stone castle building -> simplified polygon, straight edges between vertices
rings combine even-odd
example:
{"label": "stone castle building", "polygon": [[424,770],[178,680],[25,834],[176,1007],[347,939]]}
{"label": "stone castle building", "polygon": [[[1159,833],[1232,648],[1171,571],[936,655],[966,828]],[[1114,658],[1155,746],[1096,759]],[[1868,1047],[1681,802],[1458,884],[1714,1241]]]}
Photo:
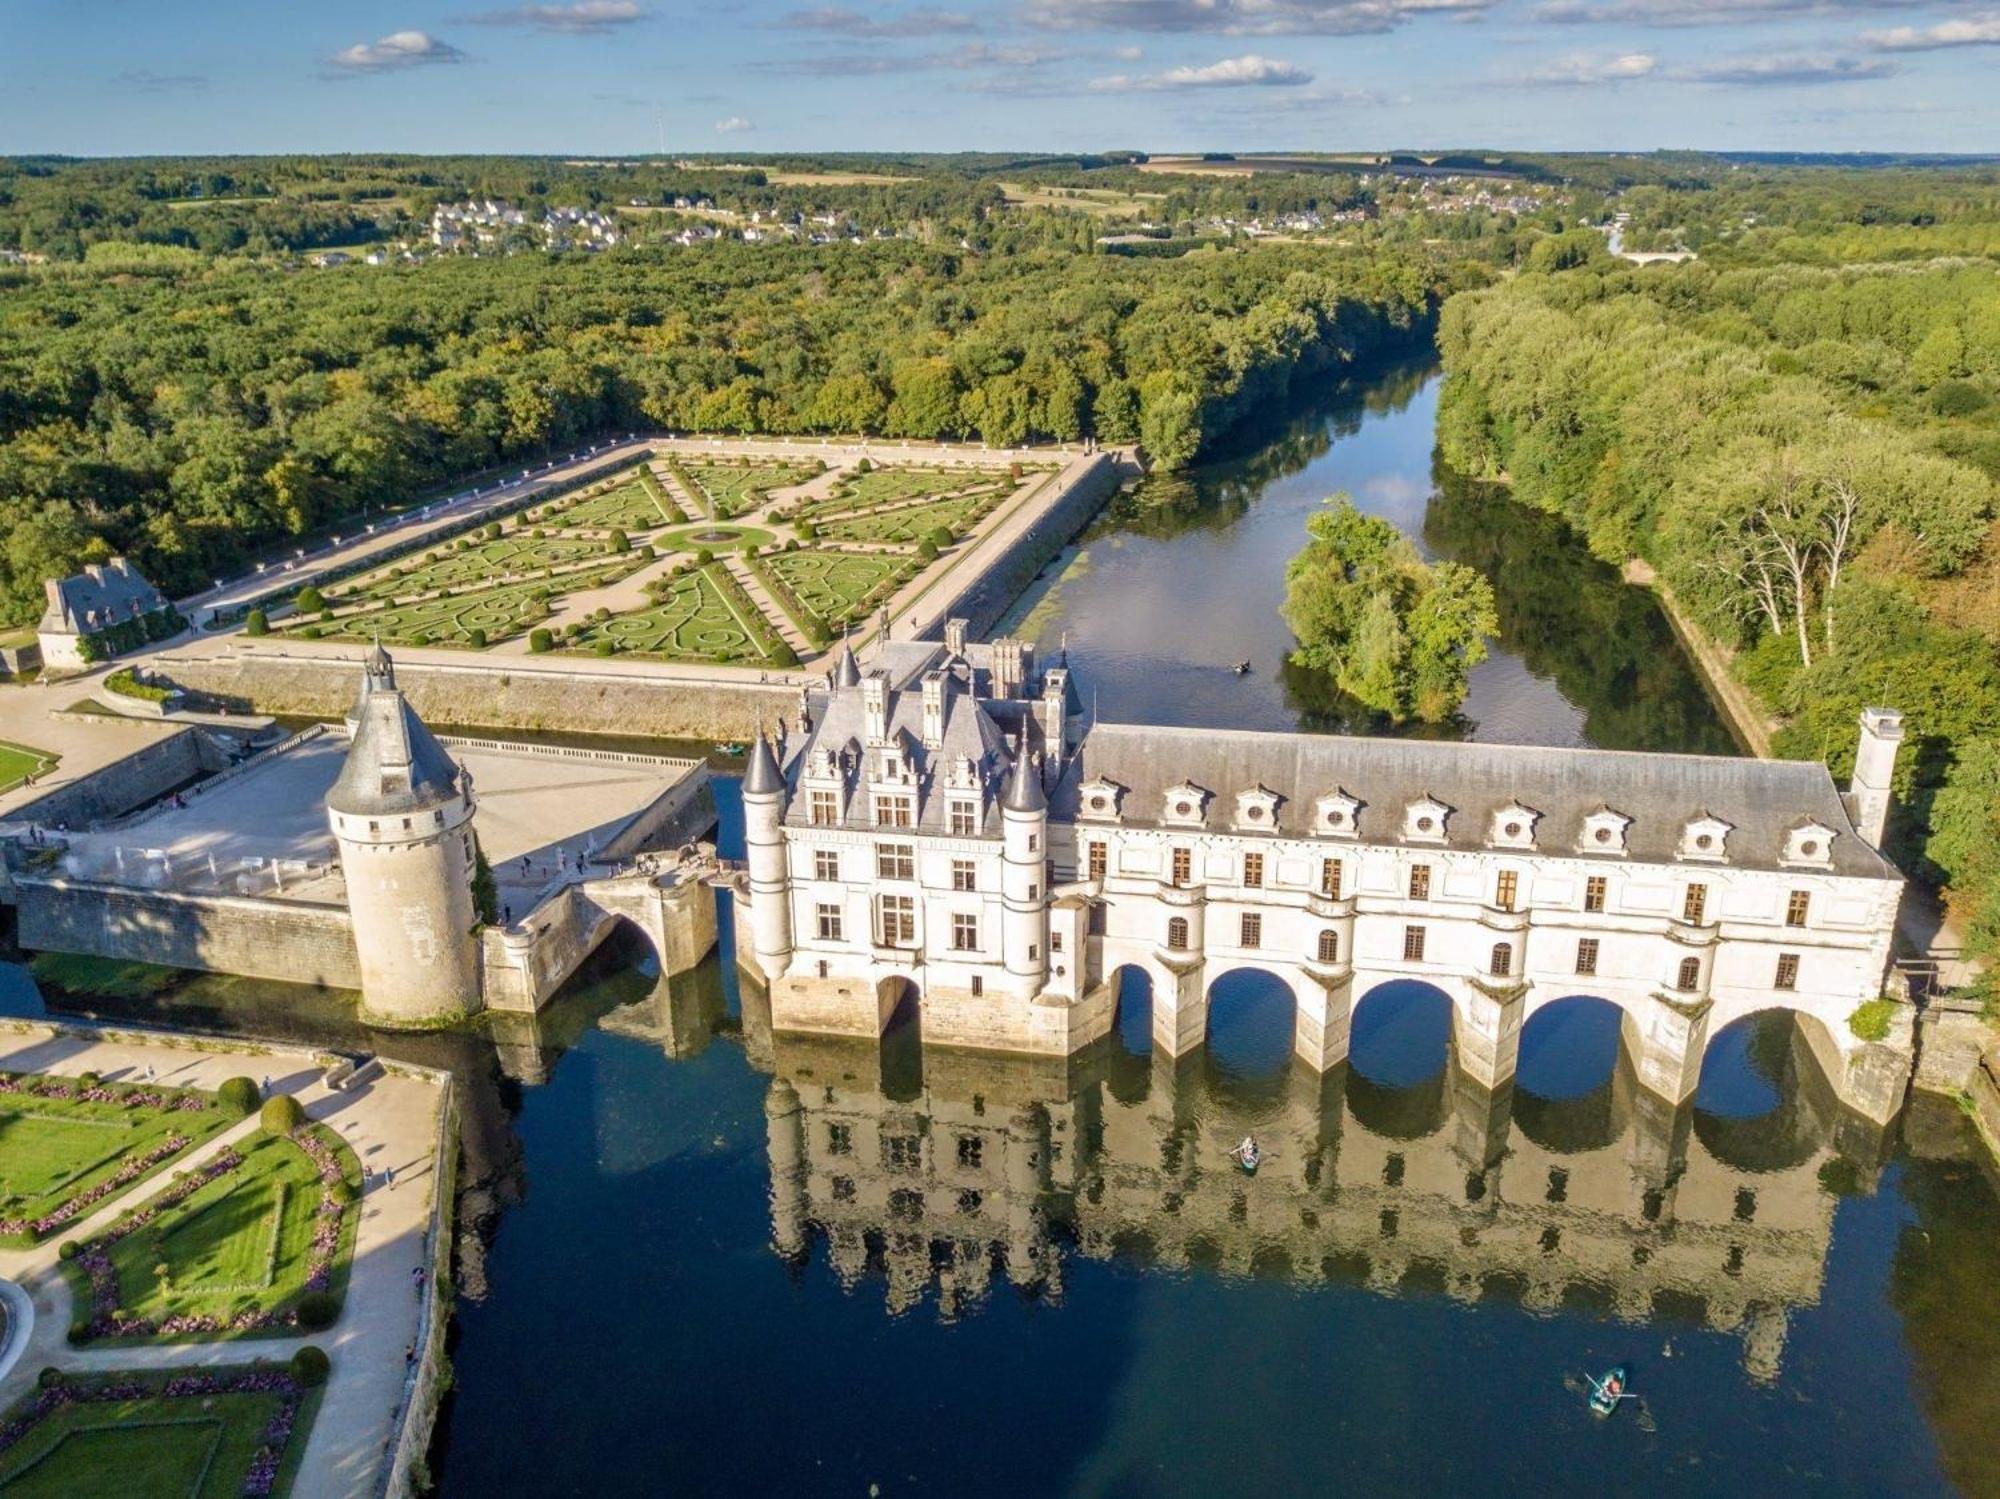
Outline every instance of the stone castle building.
{"label": "stone castle building", "polygon": [[874,1036],[912,995],[925,1043],[1057,1055],[1074,1053],[1110,1030],[1123,974],[1148,977],[1154,1043],[1172,1055],[1201,1045],[1214,981],[1244,967],[1280,978],[1295,998],[1295,1051],[1321,1070],[1344,1060],[1354,1007],[1391,982],[1428,984],[1451,999],[1460,1065],[1487,1088],[1513,1076],[1522,1024],[1541,1005],[1582,994],[1617,1004],[1640,1086],[1676,1105],[1694,1092],[1708,1038],[1736,1019],[1775,1006],[1798,1012],[1819,1062],[1844,1103],[1879,1122],[1897,1112],[1910,1070],[1909,1020],[1897,1010],[1885,1042],[1864,1041],[1848,1023],[1858,1006],[1883,994],[1903,880],[1880,853],[1901,715],[1875,708],[1863,715],[1856,775],[1845,797],[1819,763],[1086,723],[1070,671],[1015,640],[970,645],[955,621],[942,641],[883,645],[866,672],[844,651],[824,691],[806,694],[798,728],[777,747],[756,743],[744,785],[750,901],[743,953],[767,982],[777,1030]]}

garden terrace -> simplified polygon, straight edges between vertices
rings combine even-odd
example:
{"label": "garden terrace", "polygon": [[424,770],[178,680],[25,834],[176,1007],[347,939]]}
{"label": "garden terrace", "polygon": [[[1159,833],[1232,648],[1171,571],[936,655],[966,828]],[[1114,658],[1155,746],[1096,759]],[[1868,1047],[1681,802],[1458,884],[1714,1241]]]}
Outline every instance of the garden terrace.
{"label": "garden terrace", "polygon": [[[1008,471],[994,468],[936,468],[889,466],[874,468],[865,473],[850,473],[839,480],[825,499],[810,506],[806,514],[815,520],[844,512],[909,501],[932,500],[991,492],[1001,496],[1018,487]],[[1049,471],[1037,466],[1036,474]]]}
{"label": "garden terrace", "polygon": [[698,502],[706,504],[715,518],[727,519],[763,506],[771,491],[804,484],[824,471],[825,465],[817,460],[792,462],[747,460],[693,459],[673,457],[668,460],[671,470]]}
{"label": "garden terrace", "polygon": [[955,538],[966,533],[1005,496],[1005,489],[993,489],[979,494],[852,513],[839,514],[815,526],[821,540],[884,543],[915,543],[934,530],[948,531]]}
{"label": "garden terrace", "polygon": [[822,622],[829,632],[865,616],[870,609],[889,596],[918,569],[917,557],[904,553],[849,553],[802,550],[779,553],[760,559],[766,570],[782,584],[781,600],[787,596]]}
{"label": "garden terrace", "polygon": [[0,1490],[11,1499],[68,1499],[84,1495],[173,1496],[177,1499],[231,1499],[238,1495],[283,1495],[291,1490],[323,1391],[303,1385],[285,1366],[249,1366],[65,1376],[29,1395],[0,1417]]}
{"label": "garden terrace", "polygon": [[29,1074],[0,1073],[0,1243],[26,1245],[59,1233],[161,1171],[231,1123],[233,1117],[209,1094],[157,1085],[113,1082],[85,1086],[81,1080]]}
{"label": "garden terrace", "polygon": [[344,1294],[359,1210],[360,1168],[350,1148],[325,1126],[309,1126],[288,1137],[256,1132],[124,1215],[62,1262],[76,1302],[72,1341],[178,1341],[291,1334],[301,1320],[301,1302],[312,1296],[331,1297],[335,1310]]}
{"label": "garden terrace", "polygon": [[635,551],[599,567],[577,568],[538,579],[416,603],[352,611],[299,631],[319,638],[378,639],[391,643],[483,646],[517,635],[551,614],[550,600],[564,593],[604,587],[630,575],[650,559]]}
{"label": "garden terrace", "polygon": [[544,510],[543,521],[570,527],[618,528],[634,531],[648,531],[662,526],[683,524],[687,519],[647,469],[640,467],[628,477],[600,491],[559,500]]}
{"label": "garden terrace", "polygon": [[713,662],[741,661],[757,664],[780,658],[780,640],[768,621],[729,576],[721,564],[715,563],[662,580],[655,588],[657,602],[645,609],[591,622],[571,636],[566,645],[602,654],[631,653]]}
{"label": "garden terrace", "polygon": [[518,532],[506,538],[467,546],[462,550],[428,554],[423,562],[406,565],[376,576],[340,595],[343,602],[417,600],[445,588],[553,578],[559,568],[605,557],[608,543],[602,538],[559,534],[547,536]]}

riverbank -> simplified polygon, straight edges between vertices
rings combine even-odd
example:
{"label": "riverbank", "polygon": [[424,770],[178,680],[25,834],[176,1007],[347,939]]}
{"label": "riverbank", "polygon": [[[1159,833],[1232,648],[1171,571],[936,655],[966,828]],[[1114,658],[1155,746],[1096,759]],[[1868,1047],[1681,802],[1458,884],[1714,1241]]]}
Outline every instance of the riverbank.
{"label": "riverbank", "polygon": [[1659,578],[1655,569],[1642,558],[1630,558],[1621,571],[1626,583],[1651,590],[1686,652],[1695,663],[1719,710],[1744,748],[1759,758],[1773,758],[1773,739],[1779,724],[1762,709],[1749,689],[1735,677],[1730,667],[1734,656],[1683,610],[1671,588]]}

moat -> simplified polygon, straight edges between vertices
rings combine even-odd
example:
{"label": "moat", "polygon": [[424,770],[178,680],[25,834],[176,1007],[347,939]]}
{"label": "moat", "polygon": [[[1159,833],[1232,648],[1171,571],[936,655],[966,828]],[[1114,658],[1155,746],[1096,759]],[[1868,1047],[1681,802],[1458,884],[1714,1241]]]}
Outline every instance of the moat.
{"label": "moat", "polygon": [[[1990,1432],[2000,1401],[2000,1204],[1951,1106],[1926,1098],[1886,1137],[1842,1117],[1825,1096],[1791,1020],[1766,1016],[1717,1037],[1692,1108],[1662,1117],[1619,1066],[1617,1012],[1589,1001],[1552,1007],[1528,1028],[1513,1089],[1486,1096],[1455,1077],[1444,1010],[1385,993],[1357,1011],[1350,1060],[1321,1079],[1290,1059],[1290,1003],[1252,974],[1219,985],[1209,1046],[1176,1066],[1152,1055],[1142,999],[1110,1042],[1067,1064],[922,1052],[906,1029],[877,1047],[772,1037],[736,980],[725,918],[723,948],[698,971],[659,985],[627,947],[606,950],[543,1015],[477,1034],[368,1038],[341,1016],[249,980],[219,980],[88,1008],[381,1050],[452,1067],[460,1082],[466,1157],[454,1392],[431,1462],[440,1494],[1187,1494],[1434,1490],[1979,1492],[2000,1486]],[[1336,489],[1494,579],[1503,631],[1452,733],[1519,742],[1729,752],[1732,742],[1658,609],[1549,521],[1431,468],[1435,374],[1416,364],[1336,393],[1181,478],[1154,478],[1120,499],[1021,604],[1019,629],[1069,656],[1104,717],[1273,728],[1367,728],[1349,707],[1288,666],[1276,603],[1307,512]],[[1625,1364],[1645,1404],[1598,1422],[1584,1410],[1579,1378]],[[1223,1152],[1254,1131],[1269,1159],[1249,1178]],[[741,854],[741,815],[724,785],[722,849]]]}

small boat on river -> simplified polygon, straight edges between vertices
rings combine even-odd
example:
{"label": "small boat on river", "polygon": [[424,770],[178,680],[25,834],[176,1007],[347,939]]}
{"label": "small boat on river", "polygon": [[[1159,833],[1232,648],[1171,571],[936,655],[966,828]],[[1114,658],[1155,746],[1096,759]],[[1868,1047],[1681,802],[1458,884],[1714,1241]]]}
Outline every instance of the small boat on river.
{"label": "small boat on river", "polygon": [[1590,1387],[1588,1403],[1593,1413],[1599,1416],[1610,1416],[1623,1400],[1637,1398],[1626,1389],[1626,1370],[1622,1365],[1610,1370],[1600,1381],[1585,1375]]}
{"label": "small boat on river", "polygon": [[1246,1175],[1255,1175],[1261,1161],[1261,1150],[1253,1136],[1246,1135],[1230,1154]]}

